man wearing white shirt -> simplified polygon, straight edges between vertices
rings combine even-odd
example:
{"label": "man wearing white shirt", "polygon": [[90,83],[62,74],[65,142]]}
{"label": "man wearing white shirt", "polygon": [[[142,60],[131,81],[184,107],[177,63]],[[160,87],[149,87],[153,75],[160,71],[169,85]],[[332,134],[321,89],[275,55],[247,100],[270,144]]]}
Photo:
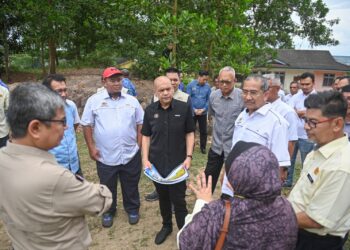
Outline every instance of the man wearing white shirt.
{"label": "man wearing white shirt", "polygon": [[273,110],[277,112],[283,117],[286,119],[289,124],[288,129],[288,149],[290,156],[293,154],[295,142],[298,140],[297,128],[298,124],[298,117],[295,111],[289,105],[282,101],[280,95],[279,97],[278,92],[281,86],[281,83],[279,78],[274,78],[269,81],[269,89],[267,99],[267,101],[271,103]]}
{"label": "man wearing white shirt", "polygon": [[284,101],[285,103],[289,103],[290,99],[296,94],[298,93],[299,89],[299,85],[297,81],[292,81],[290,84],[290,93],[285,96]]}
{"label": "man wearing white shirt", "polygon": [[308,140],[308,138],[304,126],[305,123],[303,119],[305,115],[306,111],[304,104],[305,99],[311,94],[316,93],[314,86],[314,74],[307,72],[300,75],[300,86],[302,91],[297,93],[290,99],[289,104],[297,113],[298,117],[299,117],[298,122],[298,141],[295,146],[293,154],[291,158],[291,165],[289,169],[288,177],[285,186],[291,186],[293,183],[293,179],[294,169],[297,153],[300,149],[301,160],[302,164],[303,164],[307,154],[313,149],[314,143]]}
{"label": "man wearing white shirt", "polygon": [[[290,157],[288,151],[288,123],[281,115],[274,111],[271,104],[266,102],[267,99],[269,86],[266,78],[259,75],[251,75],[246,78],[243,84],[242,93],[243,98],[246,108],[240,114],[236,120],[235,125],[232,142],[232,147],[239,141],[253,142],[258,143],[267,147],[274,153],[279,162],[280,170],[281,180],[285,180],[287,172],[287,168],[290,164]],[[232,190],[227,186],[228,181],[225,175],[222,187],[222,193],[231,196],[233,195]]]}
{"label": "man wearing white shirt", "polygon": [[128,214],[129,220],[129,224],[136,224],[139,219],[140,200],[139,195],[138,185],[141,173],[141,155],[140,151],[141,143],[141,131],[144,113],[141,106],[136,98],[127,94],[121,93],[122,85],[122,72],[114,67],[109,67],[104,70],[102,76],[105,89],[89,97],[85,106],[81,121],[85,139],[89,152],[91,158],[96,161],[98,175],[100,179],[100,183],[106,185],[112,193],[113,202],[109,211],[103,215],[102,224],[105,228],[113,226],[113,218],[116,212],[117,190],[116,188],[118,179],[120,180],[123,200],[124,209]]}

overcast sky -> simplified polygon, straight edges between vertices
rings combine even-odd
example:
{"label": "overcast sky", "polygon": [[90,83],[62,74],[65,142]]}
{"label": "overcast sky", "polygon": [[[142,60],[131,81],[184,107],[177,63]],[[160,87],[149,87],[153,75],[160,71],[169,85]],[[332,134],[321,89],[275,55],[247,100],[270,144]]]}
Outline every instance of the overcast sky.
{"label": "overcast sky", "polygon": [[339,18],[340,20],[338,25],[333,26],[333,37],[339,41],[339,45],[335,46],[320,46],[311,48],[309,44],[306,40],[302,40],[299,38],[294,39],[296,49],[308,49],[329,50],[332,55],[339,56],[350,56],[350,0],[323,0],[327,6],[330,10],[327,16],[327,19]]}

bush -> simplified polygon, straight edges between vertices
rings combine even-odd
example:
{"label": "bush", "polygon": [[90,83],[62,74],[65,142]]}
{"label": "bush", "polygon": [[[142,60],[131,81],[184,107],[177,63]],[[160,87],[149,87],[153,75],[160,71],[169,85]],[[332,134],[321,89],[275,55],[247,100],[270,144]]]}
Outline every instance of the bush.
{"label": "bush", "polygon": [[22,53],[24,54],[16,54],[10,55],[10,58],[9,63],[11,68],[16,71],[25,71],[29,69],[37,68],[37,62],[39,61],[28,54]]}

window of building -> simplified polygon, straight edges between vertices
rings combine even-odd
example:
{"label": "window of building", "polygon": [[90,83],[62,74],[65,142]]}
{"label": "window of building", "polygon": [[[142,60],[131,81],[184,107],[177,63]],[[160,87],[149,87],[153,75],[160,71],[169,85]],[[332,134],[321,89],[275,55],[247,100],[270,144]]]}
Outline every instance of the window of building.
{"label": "window of building", "polygon": [[282,85],[284,85],[285,79],[285,72],[274,72],[276,78],[278,78],[279,76]]}
{"label": "window of building", "polygon": [[331,86],[334,80],[335,76],[335,74],[331,74],[327,73],[325,74],[324,75],[323,82],[323,86]]}

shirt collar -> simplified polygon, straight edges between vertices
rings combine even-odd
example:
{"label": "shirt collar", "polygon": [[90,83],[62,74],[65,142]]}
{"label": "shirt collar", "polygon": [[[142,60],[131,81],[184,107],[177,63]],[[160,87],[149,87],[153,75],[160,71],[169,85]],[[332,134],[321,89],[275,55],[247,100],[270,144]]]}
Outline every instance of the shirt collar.
{"label": "shirt collar", "polygon": [[349,144],[348,138],[346,134],[342,137],[332,141],[321,147],[317,149],[326,159],[330,157],[333,153],[339,150],[339,148],[341,148]]}
{"label": "shirt collar", "polygon": [[207,83],[206,81],[202,86],[198,81],[197,79],[196,81],[196,85],[202,87],[204,87]]}
{"label": "shirt collar", "polygon": [[[267,103],[261,107],[257,110],[253,112],[253,114],[256,113],[258,113],[264,116],[265,116],[267,112],[271,109],[271,103]],[[247,108],[246,109],[247,114],[249,112]]]}
{"label": "shirt collar", "polygon": [[306,95],[302,92],[300,93],[304,96],[307,97],[311,94],[316,94],[317,93],[315,89],[313,89],[310,93]]}
{"label": "shirt collar", "polygon": [[49,160],[53,162],[57,162],[56,161],[53,155],[48,152],[48,151],[40,149],[35,147],[19,144],[8,141],[6,147],[3,149],[7,151],[7,152],[16,154],[20,152],[20,153],[25,154],[37,156],[44,159]]}
{"label": "shirt collar", "polygon": [[162,110],[172,110],[174,107],[174,98],[173,98],[169,107],[169,108],[166,109],[162,108],[162,107],[159,100],[156,102],[158,102],[157,109]]}
{"label": "shirt collar", "polygon": [[[100,92],[102,92],[101,94],[103,95],[103,99],[108,99],[115,100],[113,99],[112,99],[106,89],[105,89]],[[125,96],[126,94],[122,92],[121,93],[120,98],[124,98],[125,98]],[[117,99],[116,100],[120,99],[119,98]]]}
{"label": "shirt collar", "polygon": [[234,99],[235,95],[235,89],[237,88],[234,87],[229,95],[229,96],[226,97],[224,96],[223,95],[221,91],[220,89],[221,97],[226,99],[229,98]]}

